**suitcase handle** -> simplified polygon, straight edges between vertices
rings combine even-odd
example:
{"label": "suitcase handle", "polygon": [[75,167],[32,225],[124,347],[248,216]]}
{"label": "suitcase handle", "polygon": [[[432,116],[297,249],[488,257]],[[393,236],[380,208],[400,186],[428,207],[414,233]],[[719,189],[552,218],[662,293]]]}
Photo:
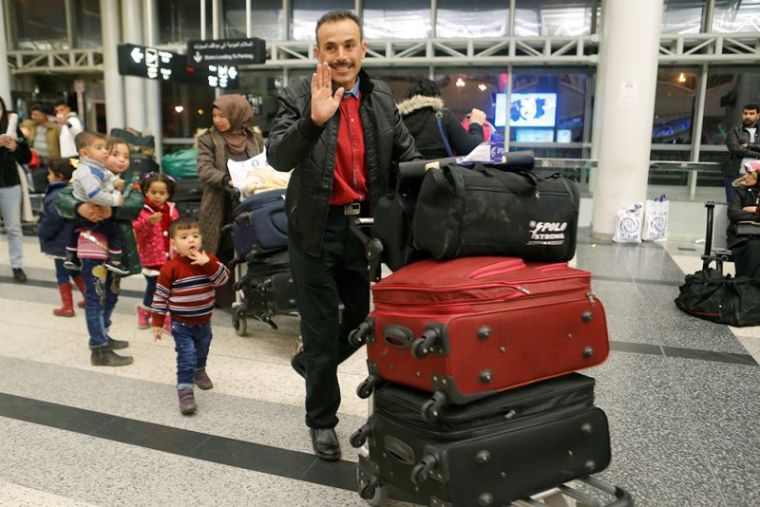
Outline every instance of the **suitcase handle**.
{"label": "suitcase handle", "polygon": [[389,324],[383,327],[383,337],[385,342],[393,348],[402,349],[409,349],[414,341],[414,335],[411,329],[404,326],[393,324]]}

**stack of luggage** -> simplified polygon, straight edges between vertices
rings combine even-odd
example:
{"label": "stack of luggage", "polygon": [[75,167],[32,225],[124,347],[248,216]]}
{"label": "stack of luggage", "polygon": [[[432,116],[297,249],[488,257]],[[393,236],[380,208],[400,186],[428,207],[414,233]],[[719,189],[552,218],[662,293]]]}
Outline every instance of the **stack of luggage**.
{"label": "stack of luggage", "polygon": [[[367,423],[350,437],[355,448],[368,444],[368,454],[360,460],[360,494],[371,503],[377,499],[379,489],[389,487],[409,501],[438,506],[502,506],[606,469],[611,459],[608,423],[604,411],[594,406],[594,379],[576,372],[601,363],[608,356],[609,346],[604,308],[591,289],[589,272],[567,267],[575,251],[579,197],[577,183],[558,176],[539,177],[532,173],[533,153],[512,154],[506,163],[462,167],[453,160],[409,163],[402,167],[396,194],[383,198],[375,217],[374,235],[381,239],[387,260],[396,271],[372,286],[375,309],[350,338],[354,346],[367,343],[369,377],[356,390],[363,399],[374,393],[373,409]],[[419,185],[404,183],[404,175],[425,174]],[[628,498],[622,490],[613,490],[618,498]]]}

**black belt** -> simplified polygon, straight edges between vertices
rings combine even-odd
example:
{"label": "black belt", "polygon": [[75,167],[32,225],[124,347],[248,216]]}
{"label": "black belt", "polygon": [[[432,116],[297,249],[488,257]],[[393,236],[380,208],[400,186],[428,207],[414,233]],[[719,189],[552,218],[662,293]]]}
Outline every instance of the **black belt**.
{"label": "black belt", "polygon": [[344,204],[345,205],[331,205],[329,208],[329,216],[342,216],[353,217],[368,216],[369,208],[367,201],[361,201]]}

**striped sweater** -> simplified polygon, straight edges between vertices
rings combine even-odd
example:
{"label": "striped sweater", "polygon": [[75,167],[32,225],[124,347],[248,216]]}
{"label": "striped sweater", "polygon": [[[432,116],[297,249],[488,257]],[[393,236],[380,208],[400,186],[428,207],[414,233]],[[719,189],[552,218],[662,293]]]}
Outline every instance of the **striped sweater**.
{"label": "striped sweater", "polygon": [[215,293],[214,288],[225,284],[229,277],[229,271],[227,267],[220,263],[214,255],[208,254],[210,261],[202,266],[191,264],[192,260],[186,257],[178,256],[165,263],[161,268],[157,283],[152,305],[152,326],[157,327],[163,326],[165,315],[170,315],[173,319],[190,324],[202,324],[210,321],[215,301]]}

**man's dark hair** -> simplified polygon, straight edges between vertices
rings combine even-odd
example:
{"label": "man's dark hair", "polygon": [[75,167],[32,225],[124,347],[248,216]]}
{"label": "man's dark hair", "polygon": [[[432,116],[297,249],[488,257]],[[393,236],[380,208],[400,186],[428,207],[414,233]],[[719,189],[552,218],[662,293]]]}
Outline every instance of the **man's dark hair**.
{"label": "man's dark hair", "polygon": [[101,140],[106,141],[106,136],[102,134],[96,132],[88,131],[84,131],[78,134],[77,134],[74,140],[76,149],[78,151],[88,146],[89,146],[97,140]]}
{"label": "man's dark hair", "polygon": [[745,110],[753,110],[757,112],[760,112],[760,106],[757,105],[759,104],[754,103],[750,103],[745,105],[744,105],[742,109]]}
{"label": "man's dark hair", "polygon": [[198,220],[191,218],[187,217],[183,217],[171,223],[169,230],[169,237],[173,239],[178,231],[196,229],[200,230],[200,224]]}
{"label": "man's dark hair", "polygon": [[49,115],[51,112],[49,107],[43,104],[38,102],[39,103],[32,103],[29,107],[29,109],[30,113],[34,111],[39,111],[43,113],[44,114]]}
{"label": "man's dark hair", "polygon": [[53,158],[48,161],[48,169],[54,174],[60,178],[64,181],[68,181],[71,179],[74,169],[70,163],[70,158]]}
{"label": "man's dark hair", "polygon": [[405,99],[410,99],[413,97],[418,95],[426,97],[440,97],[441,93],[435,82],[425,78],[421,78],[412,82],[406,92]]}
{"label": "man's dark hair", "polygon": [[168,200],[172,198],[174,191],[174,179],[167,175],[155,172],[151,172],[153,173],[148,173],[142,182],[141,187],[146,195],[151,185],[156,182],[161,182],[165,184],[167,190],[168,196]]}
{"label": "man's dark hair", "polygon": [[54,103],[54,108],[61,106],[71,107],[67,101],[63,99],[60,99]]}
{"label": "man's dark hair", "polygon": [[363,41],[363,30],[360,19],[354,12],[347,10],[335,10],[325,13],[317,22],[315,32],[317,45],[319,45],[318,32],[323,23],[334,22],[349,19],[356,23],[359,28],[360,34],[360,41]]}

